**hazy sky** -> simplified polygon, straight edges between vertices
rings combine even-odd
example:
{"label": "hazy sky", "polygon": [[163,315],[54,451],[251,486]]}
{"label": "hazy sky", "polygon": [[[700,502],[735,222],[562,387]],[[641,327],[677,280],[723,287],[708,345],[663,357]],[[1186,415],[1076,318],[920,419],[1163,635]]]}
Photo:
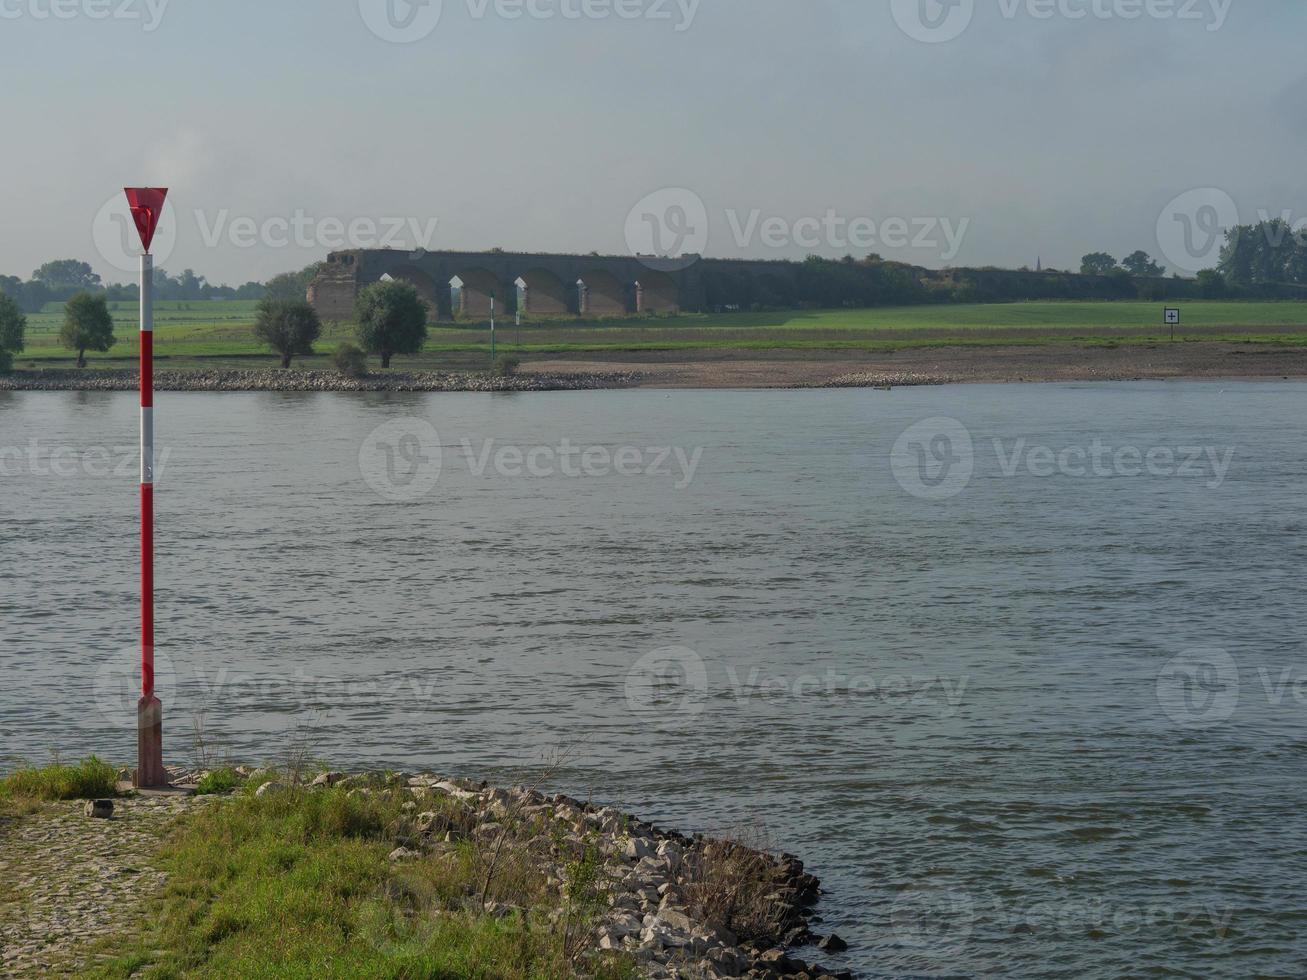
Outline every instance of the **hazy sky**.
{"label": "hazy sky", "polygon": [[[448,0],[423,7],[392,0],[0,0],[0,83],[5,93],[0,273],[26,276],[48,257],[83,257],[108,279],[125,280],[120,229],[102,208],[125,183],[170,185],[177,233],[163,264],[235,284],[304,265],[342,244],[555,251],[643,252],[657,229],[663,248],[685,244],[711,255],[773,257],[874,252],[930,266],[973,264],[1077,266],[1085,251],[1168,253],[1157,232],[1228,212],[1223,192],[1247,221],[1261,209],[1307,219],[1307,5],[1298,0],[951,0],[693,0]],[[1197,187],[1218,189],[1184,199],[1175,215],[1168,202]]]}

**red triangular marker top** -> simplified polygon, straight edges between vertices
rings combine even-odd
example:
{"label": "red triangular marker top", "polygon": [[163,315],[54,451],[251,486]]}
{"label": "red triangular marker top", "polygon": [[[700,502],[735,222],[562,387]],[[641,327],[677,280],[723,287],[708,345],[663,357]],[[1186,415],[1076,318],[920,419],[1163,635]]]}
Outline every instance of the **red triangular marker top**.
{"label": "red triangular marker top", "polygon": [[126,188],[125,191],[133,218],[140,235],[144,249],[148,254],[159,222],[168,188]]}

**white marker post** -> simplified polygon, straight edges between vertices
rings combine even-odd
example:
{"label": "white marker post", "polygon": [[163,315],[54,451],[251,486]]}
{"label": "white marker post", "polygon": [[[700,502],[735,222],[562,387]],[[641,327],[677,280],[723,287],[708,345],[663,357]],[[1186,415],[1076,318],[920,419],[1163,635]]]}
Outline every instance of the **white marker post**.
{"label": "white marker post", "polygon": [[141,463],[140,486],[141,523],[141,656],[142,690],[138,706],[138,767],[133,780],[137,788],[162,788],[168,785],[162,752],[162,707],[154,689],[154,626],[153,505],[154,473],[153,406],[153,259],[150,248],[167,193],[165,188],[138,188],[125,190],[144,249],[140,263],[140,438]]}

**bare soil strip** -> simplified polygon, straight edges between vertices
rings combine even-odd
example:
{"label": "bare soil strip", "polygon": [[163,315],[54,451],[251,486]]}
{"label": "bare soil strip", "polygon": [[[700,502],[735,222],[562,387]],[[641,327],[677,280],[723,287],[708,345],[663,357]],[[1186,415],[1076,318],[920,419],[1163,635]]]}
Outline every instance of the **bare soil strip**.
{"label": "bare soil strip", "polygon": [[627,352],[609,355],[589,354],[573,360],[559,358],[523,364],[523,372],[560,373],[638,373],[642,388],[773,388],[941,384],[1208,379],[1307,379],[1307,348],[1213,342],[1173,344],[1104,346],[969,346],[907,349],[891,352],[832,351],[759,351]]}

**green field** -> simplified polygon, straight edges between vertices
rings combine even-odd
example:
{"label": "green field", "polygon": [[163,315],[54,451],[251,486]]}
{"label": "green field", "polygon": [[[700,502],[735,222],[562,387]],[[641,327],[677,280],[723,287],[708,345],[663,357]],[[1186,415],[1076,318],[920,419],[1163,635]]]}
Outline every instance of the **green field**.
{"label": "green field", "polygon": [[[1164,304],[1132,302],[1025,302],[1005,304],[920,306],[849,310],[691,315],[586,322],[559,319],[527,321],[518,329],[511,320],[499,321],[499,349],[532,356],[674,350],[885,350],[925,346],[1077,343],[1082,344],[1146,343],[1170,338],[1163,321]],[[272,365],[275,361],[250,332],[257,304],[249,301],[157,303],[155,348],[162,367],[182,368]],[[1307,346],[1307,302],[1185,302],[1178,340],[1222,340]],[[396,370],[470,366],[481,362],[489,349],[488,324],[468,322],[434,327],[422,356],[395,360]],[[62,305],[52,304],[29,318],[26,351],[15,360],[18,368],[64,367],[75,358],[58,344]],[[112,303],[119,341],[109,353],[88,355],[94,367],[126,367],[136,355],[137,316],[133,302]],[[299,360],[302,365],[319,366],[340,341],[353,337],[351,324],[327,323],[317,357]]]}

